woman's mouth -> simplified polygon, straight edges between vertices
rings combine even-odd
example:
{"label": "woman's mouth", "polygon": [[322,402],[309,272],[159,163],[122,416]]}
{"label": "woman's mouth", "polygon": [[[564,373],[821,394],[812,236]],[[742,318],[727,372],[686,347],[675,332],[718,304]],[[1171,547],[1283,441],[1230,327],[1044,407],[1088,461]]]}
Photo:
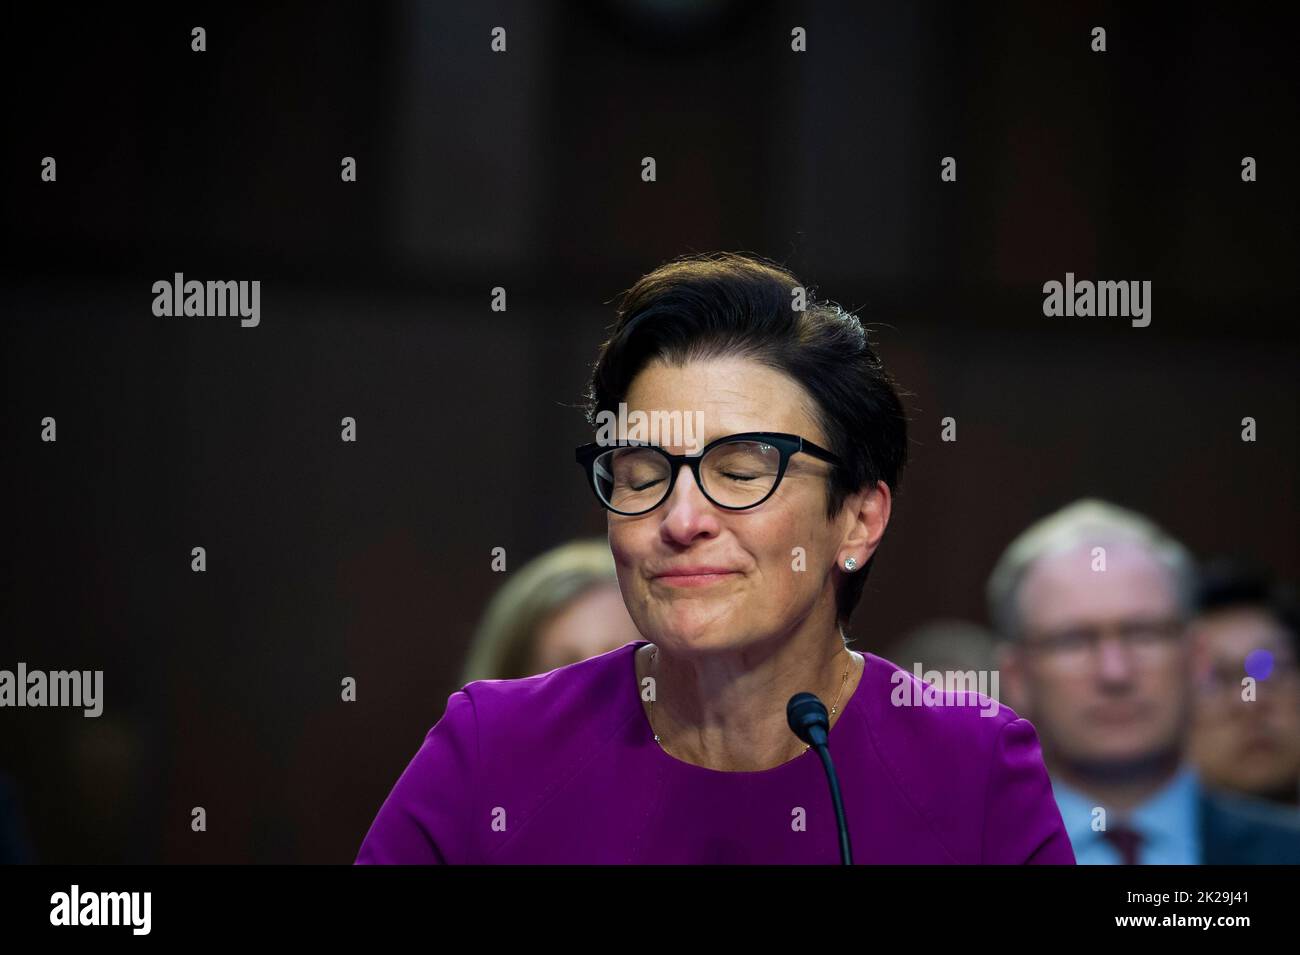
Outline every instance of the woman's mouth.
{"label": "woman's mouth", "polygon": [[710,567],[685,567],[671,569],[656,575],[652,578],[655,582],[674,587],[698,587],[707,586],[730,579],[739,574],[735,571],[724,568]]}

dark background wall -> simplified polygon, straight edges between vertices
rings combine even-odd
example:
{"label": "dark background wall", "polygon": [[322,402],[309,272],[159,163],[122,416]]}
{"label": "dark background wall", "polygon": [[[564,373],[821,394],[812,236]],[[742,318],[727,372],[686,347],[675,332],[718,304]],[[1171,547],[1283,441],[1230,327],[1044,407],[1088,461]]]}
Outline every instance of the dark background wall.
{"label": "dark background wall", "polygon": [[[589,433],[576,406],[617,293],[664,260],[689,251],[748,250],[774,258],[875,326],[884,358],[909,392],[914,458],[854,630],[860,648],[883,653],[911,627],[941,615],[983,619],[982,584],[1000,549],[1031,520],[1082,495],[1100,495],[1152,515],[1201,553],[1249,554],[1294,579],[1300,571],[1297,498],[1295,69],[1291,33],[1235,6],[1138,11],[1125,4],[910,5],[702,3],[683,19],[668,3],[301,4],[233,12],[224,4],[135,18],[119,9],[50,9],[5,31],[1,292],[5,393],[5,565],[0,668],[104,669],[105,712],[0,709],[0,765],[19,797],[35,859],[48,862],[350,861],[380,802],[446,703],[479,611],[503,579],[490,571],[490,549],[505,546],[512,569],[558,542],[605,526],[570,454]],[[189,278],[261,280],[262,322],[153,316],[151,284],[180,270]],[[1078,277],[1153,281],[1153,322],[1042,316],[1042,282]],[[508,54],[489,51],[491,27],[508,29]],[[808,53],[789,52],[791,27],[808,29]],[[958,158],[958,182],[939,181],[943,155]],[[209,832],[190,832],[191,807],[207,808]],[[340,182],[341,157],[357,157],[358,182]],[[1091,53],[1089,30],[1107,27],[1108,52]],[[342,416],[357,418],[359,441],[339,441]],[[1259,182],[1240,181],[1244,155],[1259,160]],[[941,443],[939,420],[957,418],[958,442]],[[657,157],[658,182],[640,181],[642,156]],[[491,287],[508,289],[508,312],[490,311]],[[58,419],[58,443],[39,441],[44,416]],[[208,572],[190,572],[193,546],[207,547]],[[191,27],[207,28],[207,53],[190,51]],[[357,678],[358,702],[338,700],[343,677]],[[1245,415],[1258,419],[1258,442],[1239,440]],[[45,155],[57,158],[58,182],[39,181]]]}

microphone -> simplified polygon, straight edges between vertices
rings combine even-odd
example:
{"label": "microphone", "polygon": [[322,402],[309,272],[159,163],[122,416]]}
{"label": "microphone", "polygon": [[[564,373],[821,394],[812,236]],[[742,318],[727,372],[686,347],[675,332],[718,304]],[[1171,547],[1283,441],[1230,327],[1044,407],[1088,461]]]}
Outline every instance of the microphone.
{"label": "microphone", "polygon": [[829,752],[829,719],[827,711],[821,700],[815,694],[804,692],[791,697],[787,705],[787,721],[792,731],[801,740],[815,749],[819,756],[827,776],[838,830],[841,859],[844,865],[852,865],[851,845],[837,775]]}

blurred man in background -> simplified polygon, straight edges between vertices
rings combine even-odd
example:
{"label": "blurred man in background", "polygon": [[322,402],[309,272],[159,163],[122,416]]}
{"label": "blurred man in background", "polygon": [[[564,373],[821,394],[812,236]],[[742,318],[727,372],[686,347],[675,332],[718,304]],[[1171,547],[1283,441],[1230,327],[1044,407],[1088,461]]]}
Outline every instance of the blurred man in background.
{"label": "blurred man in background", "polygon": [[997,563],[987,587],[991,614],[1003,642],[1000,655],[1004,701],[1036,725],[1057,800],[1079,864],[1300,863],[1300,820],[1265,803],[1243,801],[1207,791],[1185,756],[1197,666],[1188,632],[1194,589],[1193,562],[1184,547],[1144,517],[1100,501],[1082,500],[1038,522],[1013,541]]}
{"label": "blurred man in background", "polygon": [[1300,671],[1297,667],[1297,645],[1300,635],[1295,593],[1259,571],[1237,562],[1222,560],[1209,564],[1201,575],[1197,593],[1197,615],[1191,631],[1206,665],[1196,698],[1191,740],[1191,758],[1206,785],[1291,806],[1300,802]]}

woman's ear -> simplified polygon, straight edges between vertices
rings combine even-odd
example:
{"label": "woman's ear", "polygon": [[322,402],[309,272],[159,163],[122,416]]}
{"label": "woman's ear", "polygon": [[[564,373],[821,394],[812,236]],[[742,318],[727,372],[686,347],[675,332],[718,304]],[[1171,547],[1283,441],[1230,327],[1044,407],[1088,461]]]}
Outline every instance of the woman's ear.
{"label": "woman's ear", "polygon": [[862,489],[846,497],[841,519],[846,522],[845,532],[840,545],[839,563],[849,556],[854,558],[858,567],[864,566],[873,555],[882,538],[889,520],[892,504],[892,493],[885,481],[877,481],[875,487]]}

